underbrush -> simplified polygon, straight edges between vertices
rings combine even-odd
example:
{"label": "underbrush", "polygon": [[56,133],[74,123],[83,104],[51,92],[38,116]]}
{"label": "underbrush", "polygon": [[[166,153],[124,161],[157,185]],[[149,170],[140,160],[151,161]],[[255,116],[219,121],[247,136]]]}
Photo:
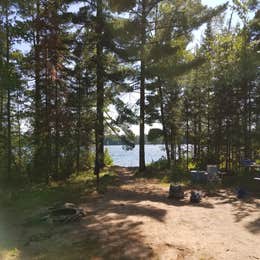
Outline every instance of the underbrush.
{"label": "underbrush", "polygon": [[[54,203],[70,201],[75,203],[80,201],[81,196],[94,192],[96,189],[96,176],[91,172],[81,172],[80,174],[76,174],[71,176],[67,181],[52,181],[49,185],[41,184],[33,184],[25,183],[21,184],[15,183],[9,184],[9,186],[1,185],[0,190],[0,207],[10,207],[20,212],[27,209],[32,210],[39,206],[48,206]],[[100,175],[100,192],[104,192],[107,188],[107,187],[115,184],[116,174],[107,170],[104,170]]]}
{"label": "underbrush", "polygon": [[[247,190],[255,193],[260,194],[260,181],[254,180],[256,173],[247,172],[246,170],[236,171],[232,174],[224,176],[220,183],[194,183],[192,182],[190,173],[186,169],[186,162],[182,161],[177,162],[175,166],[169,167],[167,160],[161,159],[149,165],[144,173],[140,174],[139,172],[137,175],[138,177],[158,179],[161,183],[168,184],[170,183],[181,184],[188,188],[203,189],[209,192],[213,192],[218,189],[223,188],[233,188],[242,187]],[[194,164],[190,163],[189,165],[189,169],[196,168]]]}
{"label": "underbrush", "polygon": [[161,159],[149,165],[144,173],[138,173],[137,175],[138,177],[151,178],[160,180],[161,183],[170,183],[172,182],[181,184],[186,185],[190,184],[190,175],[185,168],[185,166],[183,162],[182,161],[178,162],[174,165],[171,167],[169,167],[168,161],[164,159]]}
{"label": "underbrush", "polygon": [[[0,190],[0,259],[60,259],[62,254],[62,259],[79,259],[84,255],[88,260],[94,255],[99,255],[98,244],[95,238],[87,238],[83,240],[78,244],[72,243],[70,238],[73,226],[53,225],[44,222],[39,218],[39,214],[47,208],[61,203],[70,202],[77,204],[82,202],[96,190],[96,176],[91,171],[73,175],[66,181],[52,182],[48,185],[41,184],[17,183],[12,183],[7,186],[1,183]],[[106,169],[100,175],[100,192],[105,191],[109,186],[116,185],[116,174]],[[32,240],[32,246],[26,246],[26,243],[31,243]],[[34,244],[34,236],[36,240]]]}
{"label": "underbrush", "polygon": [[243,170],[240,171],[237,171],[237,172],[229,176],[225,176],[223,179],[222,183],[224,187],[240,187],[246,189],[246,190],[254,192],[260,195],[260,181],[258,180],[256,180],[253,178],[260,175],[254,172],[250,172]]}

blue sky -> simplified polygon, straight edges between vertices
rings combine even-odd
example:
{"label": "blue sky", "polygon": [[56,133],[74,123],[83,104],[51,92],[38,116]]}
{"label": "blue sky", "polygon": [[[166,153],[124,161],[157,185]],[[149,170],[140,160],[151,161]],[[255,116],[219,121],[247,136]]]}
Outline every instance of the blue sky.
{"label": "blue sky", "polygon": [[209,6],[212,7],[222,4],[226,3],[228,1],[224,0],[202,0],[201,2],[204,4]]}

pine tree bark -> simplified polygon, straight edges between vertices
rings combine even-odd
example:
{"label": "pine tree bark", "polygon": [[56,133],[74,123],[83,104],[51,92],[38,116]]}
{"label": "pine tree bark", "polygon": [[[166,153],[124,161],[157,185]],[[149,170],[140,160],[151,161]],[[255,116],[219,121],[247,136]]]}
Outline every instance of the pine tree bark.
{"label": "pine tree bark", "polygon": [[41,107],[40,78],[40,40],[39,29],[40,31],[39,25],[40,5],[39,0],[36,3],[36,13],[35,22],[34,45],[34,63],[35,85],[34,99],[35,107],[35,114],[34,118],[35,122],[34,129],[34,145],[35,149],[34,156],[34,163],[33,167],[35,172],[36,172],[40,165],[41,167],[40,159],[41,155],[40,154],[40,116]]}
{"label": "pine tree bark", "polygon": [[176,135],[174,127],[172,127],[171,130],[171,160],[173,163],[173,165],[176,165]]}
{"label": "pine tree bark", "polygon": [[3,115],[4,99],[4,91],[2,87],[0,89],[0,135],[2,135],[3,127]]}
{"label": "pine tree bark", "polygon": [[[7,177],[9,180],[11,176],[12,158],[12,149],[11,130],[11,93],[10,89],[11,85],[7,86]],[[6,64],[8,72],[8,76],[10,77],[11,76],[10,69],[10,30],[9,25],[10,27],[9,18],[9,2],[10,1],[6,0],[5,14],[6,24]]]}
{"label": "pine tree bark", "polygon": [[102,4],[103,6],[102,0],[97,0],[97,15],[96,13],[97,19],[96,32],[98,39],[96,46],[97,55],[96,59],[97,59],[96,63],[97,63],[96,67],[97,87],[96,93],[97,95],[97,100],[96,105],[97,113],[95,135],[96,150],[95,167],[94,171],[96,175],[97,179],[97,189],[99,189],[99,174],[104,165],[104,116],[103,112],[104,108],[104,81],[103,76],[104,78],[103,60],[102,62],[103,50],[102,36],[103,30],[103,9]]}
{"label": "pine tree bark", "polygon": [[164,110],[163,98],[163,94],[162,87],[159,80],[159,88],[160,104],[161,116],[161,120],[163,131],[164,140],[166,153],[168,164],[170,167],[170,155],[169,146],[167,130],[166,126]]}
{"label": "pine tree bark", "polygon": [[208,155],[209,155],[211,151],[210,150],[210,142],[211,144],[210,137],[210,87],[208,87],[207,92],[207,100],[208,98],[207,103],[208,103],[207,112],[207,151]]}
{"label": "pine tree bark", "polygon": [[18,108],[17,115],[16,119],[17,117],[18,134],[18,170],[19,174],[21,174],[22,162],[22,151],[21,134],[21,117],[20,104],[19,95],[19,91],[17,91],[17,98]]}
{"label": "pine tree bark", "polygon": [[77,130],[77,147],[76,164],[76,168],[78,174],[80,171],[80,154],[81,136],[81,111],[82,101],[81,84],[80,76],[79,74],[78,85],[78,105],[77,110],[78,115]]}
{"label": "pine tree bark", "polygon": [[52,168],[52,151],[51,138],[50,119],[49,115],[51,110],[50,109],[50,91],[48,85],[49,87],[50,81],[50,77],[48,69],[48,59],[49,55],[48,46],[45,46],[45,96],[45,120],[44,124],[45,130],[44,134],[45,136],[45,149],[44,160],[46,160],[45,173],[45,180],[46,184],[48,184]]}
{"label": "pine tree bark", "polygon": [[59,107],[58,90],[58,84],[57,80],[54,82],[55,86],[55,167],[54,171],[56,176],[58,176],[59,172],[59,161],[60,157],[59,144],[60,135],[59,130]]}
{"label": "pine tree bark", "polygon": [[142,0],[142,5],[141,26],[141,56],[140,87],[140,132],[139,137],[140,135],[139,142],[139,171],[141,172],[145,170],[145,53],[144,46],[146,42],[146,0]]}
{"label": "pine tree bark", "polygon": [[181,148],[181,144],[179,142],[178,145],[178,160],[181,160],[182,158]]}
{"label": "pine tree bark", "polygon": [[3,116],[4,100],[4,91],[2,87],[0,89],[0,146],[2,147],[4,139],[3,127],[3,123],[4,119]]}
{"label": "pine tree bark", "polygon": [[189,101],[185,100],[185,104],[186,108],[185,107],[186,112],[185,110],[186,114],[186,168],[188,172],[189,169],[189,125],[188,112],[189,114],[188,107],[188,102]]}
{"label": "pine tree bark", "polygon": [[249,82],[248,97],[248,101],[249,99],[248,104],[249,102],[248,107],[248,154],[250,159],[252,159],[253,158],[252,153],[252,103],[251,98],[252,100],[251,93],[251,86]]}
{"label": "pine tree bark", "polygon": [[201,93],[199,93],[199,108],[198,123],[198,158],[200,161],[201,157],[201,148],[202,132],[202,119],[201,121],[202,116],[201,116],[203,112],[202,110],[201,103]]}

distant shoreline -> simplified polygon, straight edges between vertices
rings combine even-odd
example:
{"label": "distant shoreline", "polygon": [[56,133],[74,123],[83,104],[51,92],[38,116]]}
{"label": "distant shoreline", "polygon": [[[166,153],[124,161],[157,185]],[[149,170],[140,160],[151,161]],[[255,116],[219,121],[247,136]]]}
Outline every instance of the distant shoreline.
{"label": "distant shoreline", "polygon": [[[106,146],[110,145],[111,146],[122,146],[126,144],[103,144]],[[144,145],[165,145],[162,143],[147,143]],[[135,144],[135,146],[138,145],[140,144]]]}

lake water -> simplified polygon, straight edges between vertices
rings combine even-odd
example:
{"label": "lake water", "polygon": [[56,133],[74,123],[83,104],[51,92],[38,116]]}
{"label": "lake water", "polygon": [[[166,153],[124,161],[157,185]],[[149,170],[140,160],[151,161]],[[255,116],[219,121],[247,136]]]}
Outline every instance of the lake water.
{"label": "lake water", "polygon": [[[116,165],[128,167],[134,167],[139,165],[139,145],[136,145],[134,149],[128,151],[124,150],[122,146],[120,145],[107,145],[109,146],[105,146],[105,148],[108,148],[109,152],[113,160],[113,164]],[[146,164],[159,160],[162,156],[166,157],[166,153],[164,147],[164,145],[145,145],[145,158]]]}

